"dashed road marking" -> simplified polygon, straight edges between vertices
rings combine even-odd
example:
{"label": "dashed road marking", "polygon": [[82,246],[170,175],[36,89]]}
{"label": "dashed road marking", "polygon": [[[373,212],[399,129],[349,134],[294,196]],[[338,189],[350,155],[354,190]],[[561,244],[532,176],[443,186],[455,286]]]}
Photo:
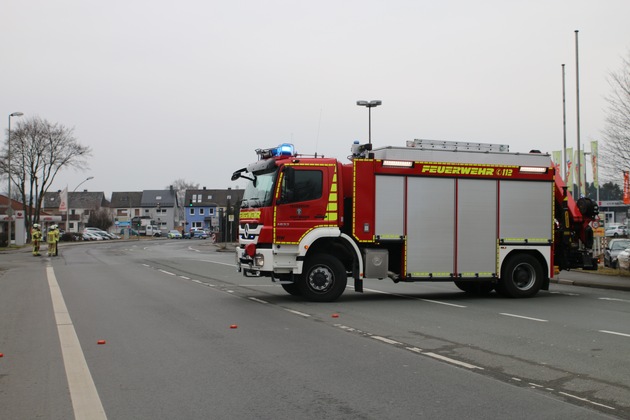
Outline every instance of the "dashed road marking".
{"label": "dashed road marking", "polygon": [[286,311],[294,314],[297,315],[304,317],[311,317],[311,315],[301,312],[294,310],[283,308]]}
{"label": "dashed road marking", "polygon": [[403,344],[399,342],[394,340],[388,339],[384,337],[378,336],[372,336],[373,339],[384,342],[385,343],[395,345],[401,345]]}
{"label": "dashed road marking", "polygon": [[630,334],[622,333],[613,331],[603,330],[599,330],[599,332],[615,335],[626,337],[630,337]]}
{"label": "dashed road marking", "polygon": [[443,361],[463,367],[471,369],[475,369],[484,370],[484,368],[480,367],[464,362],[444,356],[435,353],[429,352],[428,352],[423,353],[423,354]]}
{"label": "dashed road marking", "polygon": [[567,393],[560,391],[559,394],[585,402],[598,406],[612,410],[615,410],[615,408],[589,400],[585,398],[579,397],[578,396]]}
{"label": "dashed road marking", "polygon": [[524,316],[514,314],[504,313],[500,313],[500,315],[502,315],[517,318],[529,320],[539,322],[548,322],[548,320]]}

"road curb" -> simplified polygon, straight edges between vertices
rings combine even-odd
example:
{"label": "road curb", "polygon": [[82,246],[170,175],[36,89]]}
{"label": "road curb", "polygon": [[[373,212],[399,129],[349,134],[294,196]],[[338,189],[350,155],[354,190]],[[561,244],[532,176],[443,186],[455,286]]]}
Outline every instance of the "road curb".
{"label": "road curb", "polygon": [[615,284],[598,282],[592,282],[576,280],[555,279],[551,279],[551,283],[554,283],[564,285],[569,285],[573,286],[595,288],[612,290],[625,291],[630,291],[630,285]]}

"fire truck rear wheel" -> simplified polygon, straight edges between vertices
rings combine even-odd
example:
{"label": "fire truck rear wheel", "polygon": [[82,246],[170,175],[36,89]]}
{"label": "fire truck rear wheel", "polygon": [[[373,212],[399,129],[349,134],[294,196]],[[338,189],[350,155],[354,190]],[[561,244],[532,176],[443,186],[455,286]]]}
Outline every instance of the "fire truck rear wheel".
{"label": "fire truck rear wheel", "polygon": [[502,277],[496,288],[499,293],[505,296],[515,298],[522,298],[531,297],[537,294],[543,282],[543,271],[539,262],[534,256],[527,254],[518,254],[510,258],[505,264],[503,268]]}
{"label": "fire truck rear wheel", "polygon": [[304,270],[298,281],[298,287],[303,297],[310,301],[329,302],[336,300],[345,290],[347,283],[347,274],[343,265],[338,259],[330,255],[324,254],[316,254],[307,259]]}

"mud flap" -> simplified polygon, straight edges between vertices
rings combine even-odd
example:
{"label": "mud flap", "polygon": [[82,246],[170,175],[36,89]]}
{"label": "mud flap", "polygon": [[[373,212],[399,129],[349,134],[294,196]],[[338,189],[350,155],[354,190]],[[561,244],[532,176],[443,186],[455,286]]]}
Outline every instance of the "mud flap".
{"label": "mud flap", "polygon": [[355,292],[358,292],[363,293],[363,280],[358,278],[355,278],[354,281],[354,286]]}

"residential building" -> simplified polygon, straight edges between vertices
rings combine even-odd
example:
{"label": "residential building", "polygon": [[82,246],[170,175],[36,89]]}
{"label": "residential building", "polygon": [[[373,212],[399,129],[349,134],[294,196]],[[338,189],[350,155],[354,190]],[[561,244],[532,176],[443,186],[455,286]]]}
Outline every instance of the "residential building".
{"label": "residential building", "polygon": [[68,232],[80,232],[86,227],[90,215],[95,211],[101,208],[109,208],[109,202],[105,197],[104,192],[89,192],[85,190],[81,192],[68,192],[68,212],[59,212],[61,191],[53,192],[45,192],[42,204],[42,210],[52,214],[61,216],[61,221],[60,226]]}
{"label": "residential building", "polygon": [[185,197],[185,223],[188,230],[195,229],[201,229],[224,233],[228,232],[230,238],[232,233],[236,232],[235,225],[238,219],[238,211],[243,196],[244,190],[236,189],[208,189],[204,187],[203,189],[186,190]]}
{"label": "residential building", "polygon": [[162,190],[143,190],[140,205],[141,208],[140,217],[153,219],[163,233],[173,229],[180,223],[178,210],[179,206],[176,192],[171,185],[170,189]]}
{"label": "residential building", "polygon": [[116,232],[123,228],[131,227],[130,225],[132,217],[139,217],[143,215],[141,203],[143,192],[112,192],[110,207],[113,219],[116,227]]}

